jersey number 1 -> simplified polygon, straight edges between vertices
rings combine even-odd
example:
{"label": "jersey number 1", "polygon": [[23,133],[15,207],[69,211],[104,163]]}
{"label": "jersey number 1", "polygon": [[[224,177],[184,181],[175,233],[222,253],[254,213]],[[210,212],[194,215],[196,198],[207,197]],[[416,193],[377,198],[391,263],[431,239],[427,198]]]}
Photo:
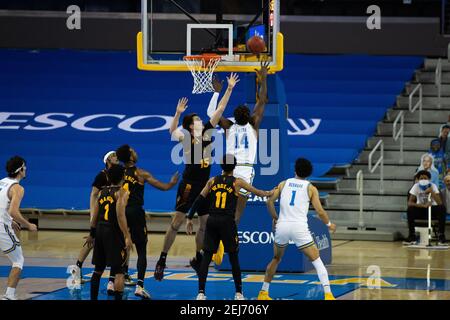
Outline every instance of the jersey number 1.
{"label": "jersey number 1", "polygon": [[291,200],[289,205],[292,206],[296,205],[295,204],[296,191],[292,191],[292,193]]}
{"label": "jersey number 1", "polygon": [[108,221],[109,215],[108,217],[109,213],[109,203],[105,205],[105,209],[104,220],[107,221]]}
{"label": "jersey number 1", "polygon": [[216,195],[216,208],[219,208],[224,209],[226,204],[227,193],[226,192],[220,193],[222,192],[217,192]]}

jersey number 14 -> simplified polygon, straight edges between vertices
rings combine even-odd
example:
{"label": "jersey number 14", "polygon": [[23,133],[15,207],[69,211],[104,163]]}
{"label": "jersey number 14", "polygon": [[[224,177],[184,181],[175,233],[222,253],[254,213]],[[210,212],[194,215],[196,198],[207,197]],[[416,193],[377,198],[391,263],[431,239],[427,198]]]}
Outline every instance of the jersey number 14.
{"label": "jersey number 14", "polygon": [[237,133],[235,136],[235,149],[242,148],[243,145],[243,148],[248,149],[249,147],[248,139],[247,134],[242,135],[242,137],[239,142],[239,140]]}

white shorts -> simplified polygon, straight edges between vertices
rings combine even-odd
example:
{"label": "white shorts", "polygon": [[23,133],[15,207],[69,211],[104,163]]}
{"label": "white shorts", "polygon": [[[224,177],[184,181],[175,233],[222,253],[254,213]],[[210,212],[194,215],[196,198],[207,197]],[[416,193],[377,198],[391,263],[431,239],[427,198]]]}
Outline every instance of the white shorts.
{"label": "white shorts", "polygon": [[296,245],[299,250],[304,249],[311,246],[315,244],[308,227],[309,226],[302,223],[284,222],[280,222],[276,224],[274,240],[275,244],[279,247],[286,247],[291,241]]}
{"label": "white shorts", "polygon": [[6,254],[9,259],[13,265],[13,267],[17,267],[22,269],[24,260],[21,246],[20,242],[11,226],[9,226],[6,224],[0,224],[0,248],[4,254]]}
{"label": "white shorts", "polygon": [[[234,177],[243,179],[243,180],[251,185],[252,185],[255,174],[255,171],[252,165],[237,165],[234,170],[234,174],[233,172]],[[245,189],[241,188],[239,193],[245,197],[249,197],[251,193]]]}

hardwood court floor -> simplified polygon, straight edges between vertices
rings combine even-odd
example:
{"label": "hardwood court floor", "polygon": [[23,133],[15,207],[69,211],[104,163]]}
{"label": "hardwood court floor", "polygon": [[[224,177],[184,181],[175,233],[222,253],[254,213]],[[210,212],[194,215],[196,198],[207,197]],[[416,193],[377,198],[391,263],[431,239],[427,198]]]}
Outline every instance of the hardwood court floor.
{"label": "hardwood court floor", "polygon": [[[359,300],[374,299],[450,299],[450,251],[436,251],[416,250],[403,248],[401,242],[343,241],[333,241],[333,264],[328,266],[332,287],[347,286],[338,298]],[[25,257],[25,268],[34,268],[32,274],[27,276],[19,285],[18,294],[21,299],[35,298],[44,292],[51,292],[65,287],[66,278],[53,276],[49,267],[65,267],[75,263],[86,232],[40,231],[34,234],[23,230],[20,235]],[[194,255],[194,236],[179,234],[172,249],[169,253],[168,269],[175,270],[171,277],[194,284],[192,269],[187,267],[189,258]],[[148,268],[147,277],[151,278],[163,241],[164,234],[149,234],[148,255]],[[296,276],[287,275],[300,288],[305,278],[317,287],[315,272],[310,272]],[[0,294],[4,290],[8,268],[2,267],[0,282]],[[255,282],[255,286],[259,286],[264,273],[259,273],[248,278],[248,282]],[[0,266],[9,266],[9,262],[5,256],[0,256]],[[134,267],[136,256],[133,252],[130,265]],[[84,266],[86,268],[92,267],[89,256]],[[377,282],[373,276],[379,272],[381,280]],[[41,270],[37,267],[48,267]],[[298,298],[307,297],[307,294]],[[192,288],[195,292],[195,284]]]}

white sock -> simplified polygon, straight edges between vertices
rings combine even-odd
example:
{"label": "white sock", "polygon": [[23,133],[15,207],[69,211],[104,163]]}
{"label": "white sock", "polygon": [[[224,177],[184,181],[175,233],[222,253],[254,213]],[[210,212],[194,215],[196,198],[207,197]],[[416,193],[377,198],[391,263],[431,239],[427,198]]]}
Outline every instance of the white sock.
{"label": "white sock", "polygon": [[317,274],[322,285],[325,293],[331,293],[330,285],[328,275],[328,273],[320,257],[319,258],[313,261],[312,262],[313,265],[317,272]]}
{"label": "white sock", "polygon": [[263,291],[267,291],[268,293],[270,284],[269,282],[264,282],[261,290]]}
{"label": "white sock", "polygon": [[16,290],[15,288],[7,287],[6,294],[8,296],[14,296],[15,294],[15,290]]}

